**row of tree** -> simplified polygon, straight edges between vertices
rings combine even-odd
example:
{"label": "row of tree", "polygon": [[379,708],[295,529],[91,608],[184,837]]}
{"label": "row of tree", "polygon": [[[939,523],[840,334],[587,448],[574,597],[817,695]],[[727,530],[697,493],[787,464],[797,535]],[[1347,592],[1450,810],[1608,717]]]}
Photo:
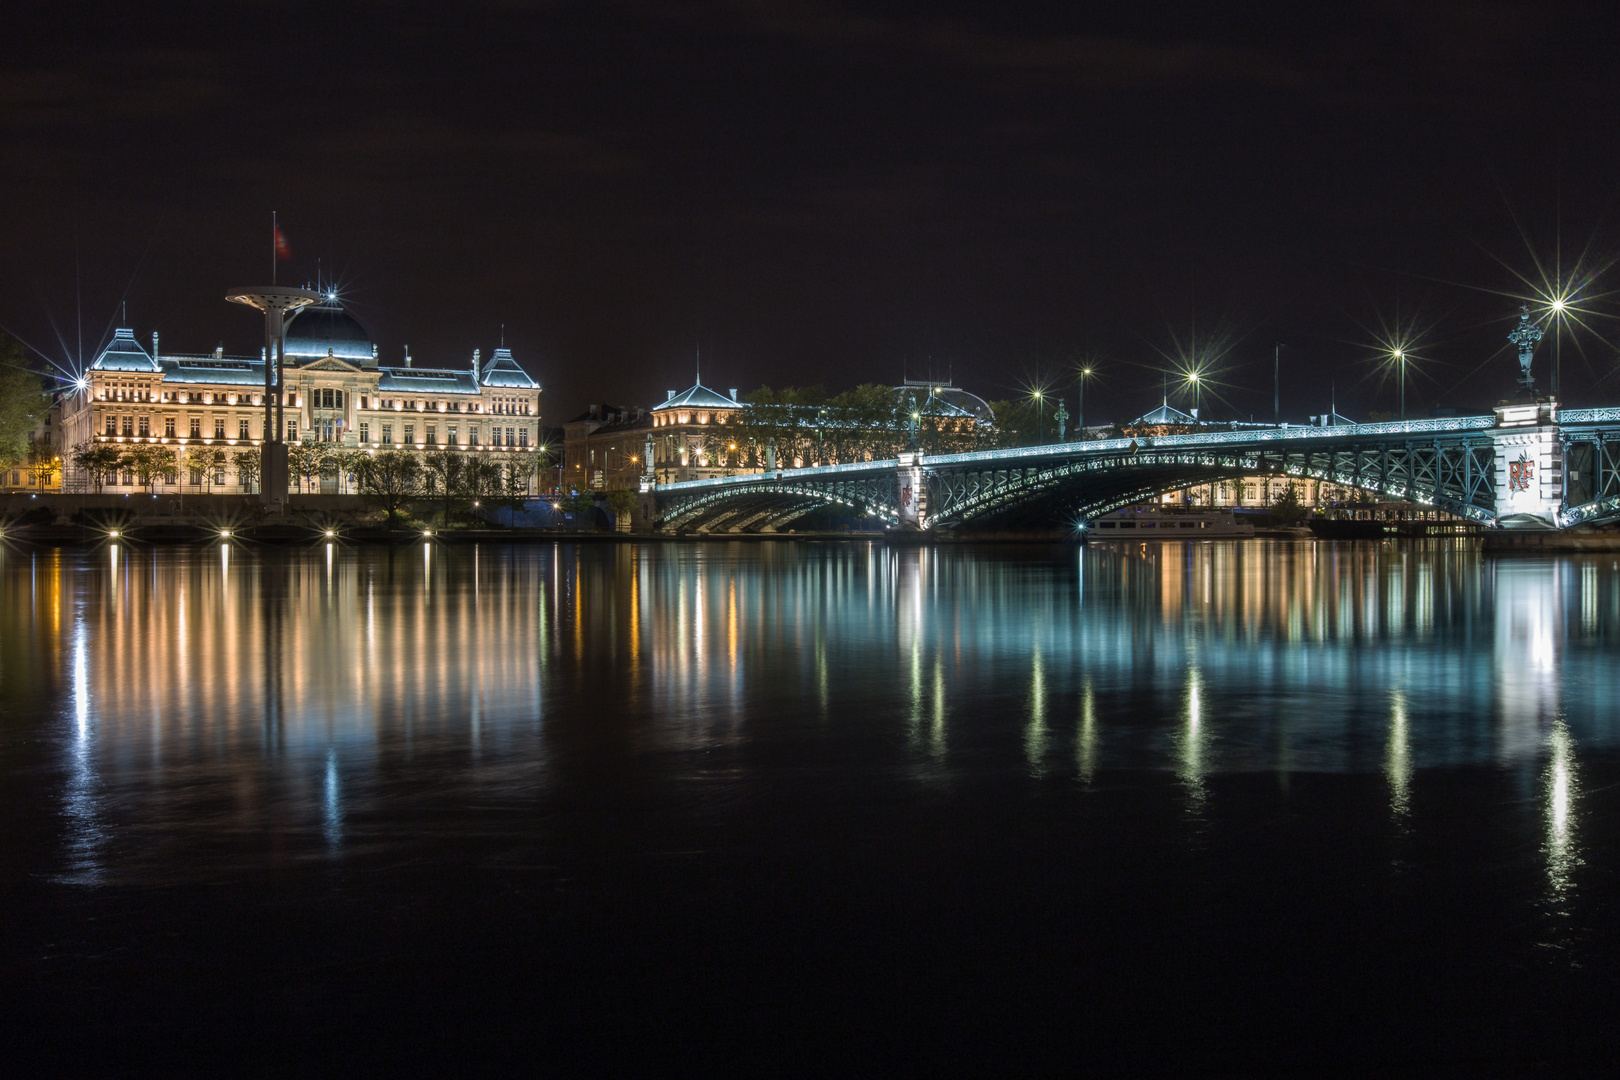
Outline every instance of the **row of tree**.
{"label": "row of tree", "polygon": [[[710,459],[744,467],[764,468],[768,449],[774,442],[778,465],[798,459],[807,463],[847,462],[890,457],[902,450],[916,448],[932,454],[994,449],[1054,441],[1060,436],[1053,403],[999,400],[989,403],[993,417],[990,421],[968,416],[922,388],[909,392],[878,384],[864,384],[830,397],[822,386],[761,388],[747,395],[735,425],[706,432],[700,448]],[[1071,438],[1076,433],[1070,425],[1063,434]]]}
{"label": "row of tree", "polygon": [[209,492],[228,464],[237,468],[244,486],[256,488],[261,468],[258,450],[244,450],[229,454],[222,448],[199,446],[178,448],[152,443],[123,445],[100,442],[85,442],[73,447],[68,456],[69,462],[86,476],[98,493],[121,471],[129,472],[141,486],[151,489],[162,479],[174,484],[183,469],[198,475],[197,485]]}
{"label": "row of tree", "polygon": [[8,335],[0,335],[0,469],[13,469],[25,463],[36,472],[51,469],[55,452],[48,442],[35,436],[50,407],[50,398],[38,376],[25,368],[26,354],[21,344]]}
{"label": "row of tree", "polygon": [[[426,499],[437,501],[446,520],[465,504],[520,502],[528,495],[533,477],[543,465],[544,453],[495,451],[385,451],[374,454],[312,441],[288,446],[289,476],[301,490],[317,488],[320,477],[336,475],[340,488],[351,485],[389,511],[391,521],[405,504]],[[199,445],[177,448],[154,443],[122,444],[87,442],[74,447],[68,460],[88,477],[99,493],[118,471],[128,472],[142,486],[151,489],[162,479],[173,484],[183,469],[192,473],[198,486],[209,492],[227,466],[236,470],[243,488],[256,491],[261,473],[260,449],[252,448],[229,453],[217,447]]]}

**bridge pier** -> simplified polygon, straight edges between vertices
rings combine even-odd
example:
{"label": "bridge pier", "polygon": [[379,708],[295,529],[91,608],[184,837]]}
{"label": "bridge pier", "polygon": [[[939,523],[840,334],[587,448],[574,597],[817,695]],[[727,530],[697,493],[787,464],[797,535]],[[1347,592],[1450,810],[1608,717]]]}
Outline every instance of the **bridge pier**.
{"label": "bridge pier", "polygon": [[899,454],[899,466],[897,477],[899,492],[899,526],[904,529],[923,529],[924,523],[921,502],[923,487],[923,471],[921,467],[921,453],[916,451]]}
{"label": "bridge pier", "polygon": [[1497,524],[1510,528],[1558,528],[1564,493],[1563,462],[1556,403],[1550,400],[1527,400],[1496,406],[1497,425],[1493,437]]}

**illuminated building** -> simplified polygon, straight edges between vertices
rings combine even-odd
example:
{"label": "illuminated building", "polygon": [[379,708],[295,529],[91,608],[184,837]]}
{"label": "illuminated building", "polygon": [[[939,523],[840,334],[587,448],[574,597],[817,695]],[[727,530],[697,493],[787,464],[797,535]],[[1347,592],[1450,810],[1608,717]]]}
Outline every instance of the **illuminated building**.
{"label": "illuminated building", "polygon": [[594,404],[564,425],[563,485],[573,489],[636,489],[644,472],[645,444],[653,423],[650,413],[642,408],[605,404]]}
{"label": "illuminated building", "polygon": [[666,401],[654,406],[651,411],[652,428],[648,431],[645,443],[653,448],[652,467],[658,483],[669,483],[731,475],[760,470],[743,466],[744,452],[737,440],[742,409],[735,388],[726,396],[697,383],[684,392],[669,391]]}
{"label": "illuminated building", "polygon": [[740,402],[735,389],[726,396],[698,383],[653,407],[643,455],[651,448],[652,476],[661,484],[790,468],[890,458],[914,446],[928,452],[950,452],[971,449],[980,425],[990,423],[990,407],[976,396],[947,384],[905,382],[875,407],[784,404],[756,405]]}
{"label": "illuminated building", "polygon": [[[365,328],[330,293],[326,302],[306,308],[292,319],[286,332],[285,441],[362,452],[382,450],[534,452],[540,445],[540,387],[504,348],[497,348],[486,362],[475,349],[469,364],[452,367],[418,367],[407,349],[401,365],[383,365]],[[234,456],[264,440],[264,353],[254,356],[164,352],[154,331],[149,352],[128,328],[119,328],[76,388],[63,399],[63,445],[68,448],[95,441],[127,446],[155,444],[176,450],[176,467],[153,484],[155,492],[205,486],[213,492],[242,493],[254,490],[251,478],[246,484]],[[223,450],[225,461],[206,477],[188,463],[187,452],[194,447]],[[127,468],[110,477],[109,487],[144,487]],[[330,464],[319,482],[322,492],[338,491],[338,465]],[[86,480],[69,470],[68,485],[83,491]]]}

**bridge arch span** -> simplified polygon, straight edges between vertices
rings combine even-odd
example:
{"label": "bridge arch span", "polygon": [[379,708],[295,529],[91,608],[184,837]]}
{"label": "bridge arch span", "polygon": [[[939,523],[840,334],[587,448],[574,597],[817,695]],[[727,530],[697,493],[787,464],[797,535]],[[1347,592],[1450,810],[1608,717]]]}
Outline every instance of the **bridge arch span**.
{"label": "bridge arch span", "polygon": [[1174,491],[1256,475],[1316,480],[1366,492],[1380,498],[1407,500],[1473,520],[1490,521],[1490,512],[1434,485],[1417,486],[1409,468],[1388,469],[1388,461],[1362,462],[1326,455],[1312,461],[1312,456],[1249,451],[1214,451],[1190,447],[1128,451],[1000,469],[936,469],[928,479],[930,527],[947,528],[973,524],[1016,513],[1026,515],[1043,502],[1051,507],[1044,515],[1054,522],[1078,523]]}

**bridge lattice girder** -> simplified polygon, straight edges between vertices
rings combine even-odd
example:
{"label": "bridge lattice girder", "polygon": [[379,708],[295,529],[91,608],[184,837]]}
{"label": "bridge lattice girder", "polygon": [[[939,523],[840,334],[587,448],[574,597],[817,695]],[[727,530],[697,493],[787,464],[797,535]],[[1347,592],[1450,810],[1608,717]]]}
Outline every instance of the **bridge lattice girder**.
{"label": "bridge lattice girder", "polygon": [[1620,519],[1620,409],[1582,410],[1583,423],[1562,425],[1559,435],[1567,479],[1565,488],[1566,508],[1561,514],[1559,523],[1564,526],[1600,524]]}
{"label": "bridge lattice girder", "polygon": [[[1107,441],[923,457],[925,519],[930,526],[954,526],[1011,512],[1039,501],[1050,501],[1053,520],[1086,520],[1161,493],[1247,475],[1273,475],[1312,478],[1390,498],[1426,504],[1470,520],[1493,522],[1497,503],[1492,418],[1468,418],[1361,425],[1345,430],[1281,429]],[[736,528],[768,528],[799,516],[818,505],[840,504],[892,523],[900,522],[900,461],[891,460],[695,482],[658,490],[660,529],[708,528],[729,522]],[[1615,411],[1614,441],[1603,445],[1602,499],[1620,516],[1620,411]]]}
{"label": "bridge lattice girder", "polygon": [[1248,475],[1265,474],[1317,479],[1387,497],[1424,503],[1471,520],[1490,521],[1494,516],[1494,448],[1488,437],[1471,437],[1363,445],[1210,449],[1195,448],[1147,449],[1081,456],[1014,467],[979,467],[967,462],[928,470],[927,509],[932,525],[951,526],[1010,511],[1036,500],[1052,500],[1069,520],[1087,520],[1165,492]]}
{"label": "bridge lattice girder", "polygon": [[717,522],[720,514],[742,513],[752,515],[747,518],[747,527],[774,528],[823,505],[843,505],[896,524],[899,519],[895,473],[892,462],[888,468],[862,473],[777,479],[772,476],[743,476],[729,483],[661,498],[657,527],[664,529],[704,528]]}

